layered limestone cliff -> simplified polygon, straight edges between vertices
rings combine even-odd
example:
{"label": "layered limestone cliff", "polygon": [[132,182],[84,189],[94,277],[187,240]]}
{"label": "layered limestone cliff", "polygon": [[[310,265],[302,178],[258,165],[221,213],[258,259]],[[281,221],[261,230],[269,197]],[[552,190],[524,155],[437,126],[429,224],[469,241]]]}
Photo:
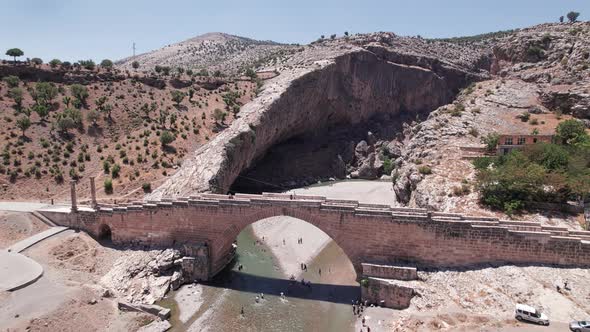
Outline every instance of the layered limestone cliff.
{"label": "layered limestone cliff", "polygon": [[[383,42],[369,42],[360,46],[351,41],[343,42],[339,45],[311,46],[293,58],[293,65],[282,69],[279,76],[266,83],[263,92],[253,101],[242,108],[240,118],[208,144],[195,151],[183,164],[179,171],[150,195],[146,199],[186,195],[198,192],[227,192],[232,184],[241,173],[252,167],[265,156],[270,148],[295,137],[320,135],[333,128],[360,125],[380,115],[386,115],[390,122],[401,116],[412,117],[418,114],[424,114],[452,101],[459,90],[471,82],[486,77],[487,55],[483,52],[473,52],[465,62],[455,62],[420,54],[402,43],[407,40],[387,35],[390,39]],[[430,49],[423,40],[417,40],[424,45],[423,49]]]}

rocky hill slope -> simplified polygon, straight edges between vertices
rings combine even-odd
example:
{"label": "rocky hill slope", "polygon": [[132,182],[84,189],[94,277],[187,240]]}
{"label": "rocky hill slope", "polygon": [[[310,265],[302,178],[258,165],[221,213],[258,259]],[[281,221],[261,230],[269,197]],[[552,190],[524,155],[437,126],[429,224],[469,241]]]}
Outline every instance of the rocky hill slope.
{"label": "rocky hill slope", "polygon": [[238,74],[248,67],[253,67],[272,60],[279,61],[284,55],[297,48],[296,46],[280,44],[270,41],[259,41],[247,38],[221,33],[208,33],[181,42],[169,45],[159,49],[120,60],[116,64],[119,68],[131,70],[133,62],[137,61],[140,65],[139,71],[151,71],[157,66],[168,66],[174,68],[190,69],[196,72],[204,70],[212,74],[218,70],[225,75],[234,75]]}
{"label": "rocky hill slope", "polygon": [[[442,106],[431,113],[426,121],[409,123],[404,130],[401,153],[394,162],[396,168],[393,172],[395,183],[394,187],[399,201],[406,204],[440,210],[492,215],[497,214],[478,205],[478,193],[474,191],[475,170],[471,162],[469,148],[482,148],[481,137],[494,133],[524,135],[533,133],[553,135],[558,122],[574,117],[584,122],[590,129],[590,43],[590,24],[586,23],[570,24],[547,24],[521,30],[495,41],[492,48],[494,59],[492,79],[478,83],[463,91],[452,104]],[[565,216],[559,213],[530,214],[528,218],[552,224],[557,223]],[[571,217],[565,221],[571,227],[579,228],[582,221]],[[523,114],[528,115],[527,121],[523,121]],[[430,172],[420,171],[427,166]]]}
{"label": "rocky hill slope", "polygon": [[[285,60],[283,64],[266,67],[281,73],[277,78],[267,81],[260,96],[244,107],[240,119],[209,144],[196,151],[184,164],[181,170],[149,197],[184,195],[199,191],[225,192],[243,172],[262,162],[270,148],[280,149],[280,144],[297,138],[305,143],[296,146],[297,156],[307,155],[304,160],[289,159],[265,161],[281,174],[270,174],[271,178],[256,178],[257,182],[273,183],[297,180],[302,170],[320,177],[330,173],[344,175],[348,164],[354,161],[354,152],[341,151],[339,147],[350,146],[350,141],[334,140],[329,134],[343,129],[370,125],[375,117],[386,117],[388,123],[401,123],[403,117],[415,118],[453,100],[456,93],[471,82],[487,78],[491,62],[485,49],[430,42],[421,39],[399,37],[389,33],[378,33],[318,42],[305,47]],[[332,143],[327,152],[316,149],[317,154],[311,153],[317,144],[327,140]],[[323,155],[322,163],[313,162],[316,155]],[[372,150],[372,157],[367,157],[368,163],[375,163],[375,154]]]}

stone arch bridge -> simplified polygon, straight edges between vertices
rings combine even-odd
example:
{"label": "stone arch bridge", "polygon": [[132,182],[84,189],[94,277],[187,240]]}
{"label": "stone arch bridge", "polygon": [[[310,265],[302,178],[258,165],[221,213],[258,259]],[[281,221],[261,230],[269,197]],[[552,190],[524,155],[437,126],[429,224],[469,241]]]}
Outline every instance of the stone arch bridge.
{"label": "stone arch bridge", "polygon": [[248,225],[264,218],[281,215],[294,217],[313,224],[332,238],[348,256],[360,277],[362,263],[388,264],[401,263],[438,267],[461,267],[479,264],[551,264],[563,266],[590,266],[590,232],[569,230],[561,227],[548,227],[532,222],[503,221],[494,218],[466,216],[457,214],[430,212],[423,209],[395,208],[385,205],[365,204],[349,200],[333,200],[324,197],[265,193],[261,195],[238,194],[234,195],[201,194],[190,197],[113,205],[97,205],[93,208],[77,209],[74,202],[71,212],[41,211],[44,215],[58,224],[82,230],[96,237],[109,233],[114,244],[134,244],[162,247],[179,247],[187,257],[182,262],[183,271],[195,279],[206,280],[211,278],[225,267],[233,255],[232,245],[238,234]]}

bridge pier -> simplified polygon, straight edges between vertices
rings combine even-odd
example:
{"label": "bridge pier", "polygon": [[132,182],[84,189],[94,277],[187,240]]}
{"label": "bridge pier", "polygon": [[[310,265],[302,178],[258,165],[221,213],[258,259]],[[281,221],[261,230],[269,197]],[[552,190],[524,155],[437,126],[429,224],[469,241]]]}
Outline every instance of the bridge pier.
{"label": "bridge pier", "polygon": [[76,182],[77,181],[73,180],[70,182],[71,190],[70,192],[71,196],[71,212],[74,213],[78,211],[77,205],[76,188]]}
{"label": "bridge pier", "polygon": [[95,182],[95,178],[93,175],[91,178],[90,176],[90,181],[91,199],[91,206],[92,208],[96,208],[97,207],[96,194]]}

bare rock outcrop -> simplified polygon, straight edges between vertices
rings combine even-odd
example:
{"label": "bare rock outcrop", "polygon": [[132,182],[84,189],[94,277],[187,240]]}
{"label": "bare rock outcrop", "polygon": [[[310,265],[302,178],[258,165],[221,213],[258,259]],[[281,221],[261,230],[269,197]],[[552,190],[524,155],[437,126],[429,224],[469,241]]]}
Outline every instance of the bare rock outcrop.
{"label": "bare rock outcrop", "polygon": [[[282,71],[280,75],[268,82],[259,97],[243,107],[240,118],[208,144],[195,151],[183,164],[180,170],[147,198],[151,199],[166,196],[177,196],[206,191],[226,192],[242,171],[251,167],[273,146],[290,138],[307,133],[317,133],[336,125],[354,125],[364,122],[381,113],[396,116],[404,114],[412,116],[432,110],[451,101],[459,90],[470,82],[486,78],[485,73],[473,66],[465,66],[449,60],[431,58],[420,54],[414,49],[400,44],[405,39],[386,34],[393,39],[386,44],[374,43],[361,47],[351,42],[342,42],[337,48],[333,45],[312,45],[292,59],[294,65]],[[472,64],[487,54],[475,53],[471,58]]]}

